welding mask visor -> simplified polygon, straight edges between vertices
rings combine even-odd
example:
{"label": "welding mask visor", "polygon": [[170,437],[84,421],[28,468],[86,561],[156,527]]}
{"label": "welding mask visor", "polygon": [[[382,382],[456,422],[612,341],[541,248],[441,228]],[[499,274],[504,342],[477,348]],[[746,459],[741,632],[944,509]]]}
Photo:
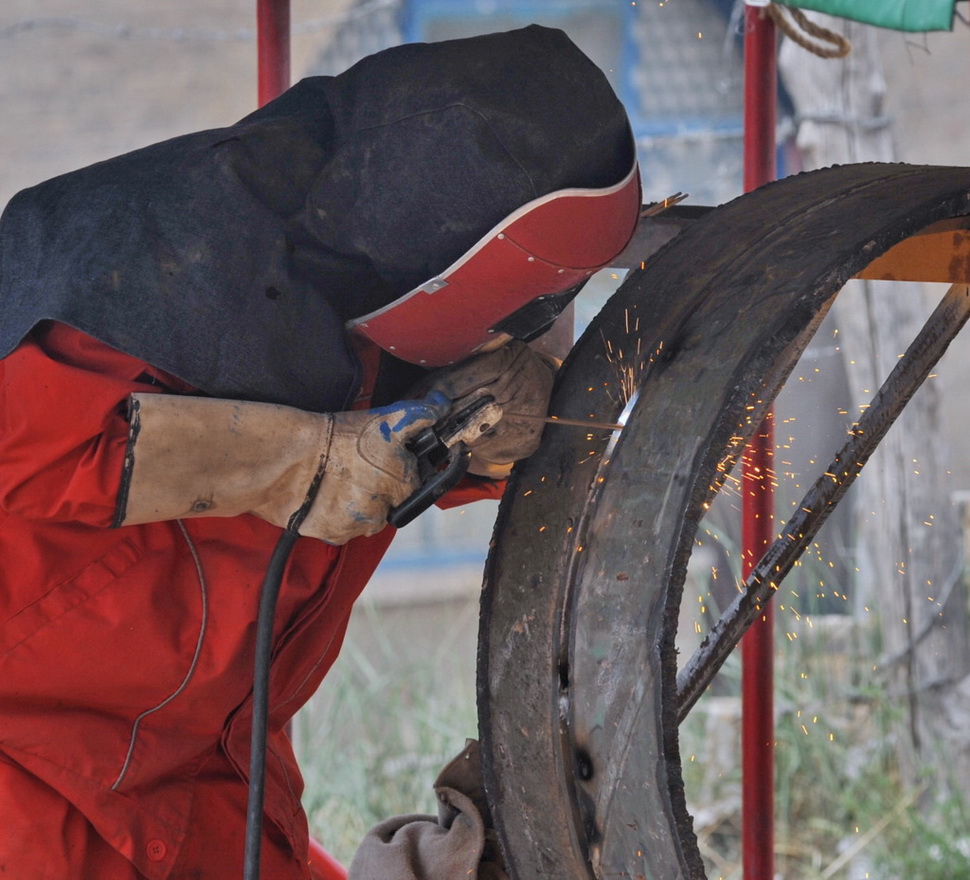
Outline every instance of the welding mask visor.
{"label": "welding mask visor", "polygon": [[402,360],[436,368],[464,360],[473,353],[498,346],[511,337],[528,341],[545,331],[591,276],[617,256],[630,241],[637,223],[641,198],[638,168],[636,160],[620,182],[605,188],[573,188],[558,190],[526,203],[500,222],[448,268],[382,308],[347,322],[347,327]]}

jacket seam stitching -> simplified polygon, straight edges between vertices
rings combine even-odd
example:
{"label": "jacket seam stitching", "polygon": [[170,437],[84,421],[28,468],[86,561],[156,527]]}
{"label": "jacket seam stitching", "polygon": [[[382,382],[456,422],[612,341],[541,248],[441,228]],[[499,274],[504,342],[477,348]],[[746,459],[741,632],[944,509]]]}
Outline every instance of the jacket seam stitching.
{"label": "jacket seam stitching", "polygon": [[142,721],[152,714],[160,710],[178,697],[188,686],[194,675],[200,659],[208,621],[208,594],[206,578],[199,553],[182,520],[176,520],[193,558],[198,576],[202,609],[199,632],[194,653],[188,669],[181,683],[170,695],[156,705],[143,711],[133,722],[128,750],[123,764],[117,778],[111,786],[111,791],[117,791],[131,767]]}

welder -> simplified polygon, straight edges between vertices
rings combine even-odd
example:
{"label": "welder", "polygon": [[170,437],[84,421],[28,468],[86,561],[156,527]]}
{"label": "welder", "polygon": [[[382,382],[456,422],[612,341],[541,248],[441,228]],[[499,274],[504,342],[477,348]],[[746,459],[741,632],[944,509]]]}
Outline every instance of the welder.
{"label": "welder", "polygon": [[[534,26],[509,33],[387,49],[335,77],[310,77],[235,125],[174,138],[42,183],[13,197],[0,222],[0,863],[9,877],[115,880],[240,877],[246,815],[254,633],[262,574],[282,528],[300,533],[284,574],[275,616],[262,847],[264,878],[309,878],[301,777],[284,726],[324,677],[338,652],[352,605],[393,537],[387,515],[422,482],[408,441],[477,395],[487,394],[507,412],[545,416],[555,366],[526,343],[542,333],[589,275],[623,249],[635,225],[641,197],[627,117],[603,74],[560,32]],[[361,869],[394,880],[409,839],[423,856],[405,861],[423,877],[450,877],[476,870],[484,833],[475,800],[459,797],[446,828],[413,827],[389,834],[390,860],[372,852]],[[471,472],[443,503],[497,496],[513,463],[535,451],[541,422],[508,416],[470,442]]]}

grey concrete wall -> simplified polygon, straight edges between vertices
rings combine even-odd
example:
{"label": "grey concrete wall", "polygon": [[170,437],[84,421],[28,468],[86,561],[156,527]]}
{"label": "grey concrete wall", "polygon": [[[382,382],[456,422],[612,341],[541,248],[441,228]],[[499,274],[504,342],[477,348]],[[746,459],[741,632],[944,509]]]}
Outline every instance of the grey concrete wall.
{"label": "grey concrete wall", "polygon": [[[915,164],[970,165],[970,25],[958,22],[953,32],[921,35],[905,35],[889,31],[880,31],[880,46],[887,83],[887,110],[892,119],[898,160]],[[939,365],[936,381],[942,385],[944,426],[951,460],[953,490],[970,490],[970,401],[966,379],[970,371],[970,331],[963,329]],[[943,286],[934,285],[926,291],[934,301],[942,295]]]}
{"label": "grey concrete wall", "polygon": [[[5,204],[17,190],[57,174],[181,133],[229,124],[256,107],[256,0],[155,0],[150,3],[115,0],[5,0],[0,6],[0,204]],[[329,35],[351,0],[293,0],[293,74],[298,79]]]}

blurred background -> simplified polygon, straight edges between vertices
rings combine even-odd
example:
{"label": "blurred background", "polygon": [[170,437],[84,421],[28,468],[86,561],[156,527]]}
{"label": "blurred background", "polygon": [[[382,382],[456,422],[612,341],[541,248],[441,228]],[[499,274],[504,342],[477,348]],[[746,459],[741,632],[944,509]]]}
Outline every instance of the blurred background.
{"label": "blurred background", "polygon": [[[959,340],[850,497],[844,502],[778,600],[778,865],[785,878],[950,878],[968,875],[970,811],[958,792],[968,788],[967,684],[964,507],[970,484],[966,375],[970,347]],[[294,728],[307,779],[306,803],[315,834],[345,862],[368,826],[393,813],[434,810],[431,782],[443,763],[477,732],[474,687],[478,592],[497,504],[484,501],[455,511],[432,511],[403,531],[359,603],[340,662]],[[55,175],[179,134],[233,123],[257,105],[254,0],[85,0],[6,0],[0,7],[0,206],[20,189]],[[338,73],[365,55],[396,44],[484,33],[537,22],[563,28],[606,73],[630,114],[640,154],[645,203],[688,192],[687,205],[718,205],[742,193],[740,2],[719,0],[292,0],[293,78]],[[871,160],[970,165],[970,26],[959,20],[951,33],[907,34],[816,16],[853,41],[848,59],[824,62],[792,45],[782,45],[778,175],[839,162]],[[926,313],[940,292],[921,288],[884,295],[871,287],[846,291],[776,404],[780,517],[829,458],[848,424],[878,386],[882,368],[902,351],[897,336]],[[737,877],[739,792],[737,668],[731,663],[682,729],[687,792],[710,877]],[[683,604],[681,650],[686,657],[732,594],[739,575],[737,497],[730,483],[701,529]],[[623,278],[617,270],[604,270],[577,299],[577,335]],[[916,596],[926,608],[900,613],[890,595]],[[921,693],[950,689],[937,703],[922,703]],[[953,792],[938,780],[949,765]],[[940,620],[956,644],[934,630]]]}

